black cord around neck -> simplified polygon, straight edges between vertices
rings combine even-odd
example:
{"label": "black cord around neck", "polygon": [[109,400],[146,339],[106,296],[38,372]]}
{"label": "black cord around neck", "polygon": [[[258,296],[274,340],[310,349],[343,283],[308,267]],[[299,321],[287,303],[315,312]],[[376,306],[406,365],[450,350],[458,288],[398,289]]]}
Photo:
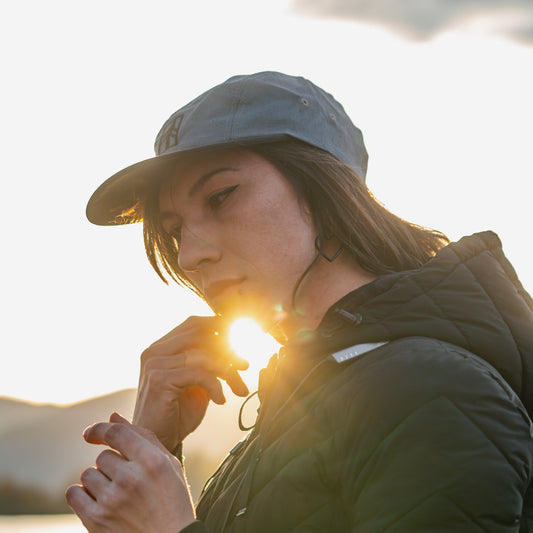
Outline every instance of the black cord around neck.
{"label": "black cord around neck", "polygon": [[292,293],[291,302],[291,312],[295,310],[295,304],[296,294],[301,284],[306,276],[310,270],[321,256],[322,254],[318,253],[301,275],[296,283]]}
{"label": "black cord around neck", "polygon": [[[301,284],[306,276],[321,256],[331,263],[336,259],[343,250],[343,246],[341,245],[335,254],[331,257],[326,254],[324,250],[324,235],[320,221],[316,220],[317,232],[317,236],[315,239],[315,247],[318,253],[299,278],[293,290],[291,300],[291,312],[295,310],[295,304],[296,294]],[[330,235],[326,240],[332,238]]]}

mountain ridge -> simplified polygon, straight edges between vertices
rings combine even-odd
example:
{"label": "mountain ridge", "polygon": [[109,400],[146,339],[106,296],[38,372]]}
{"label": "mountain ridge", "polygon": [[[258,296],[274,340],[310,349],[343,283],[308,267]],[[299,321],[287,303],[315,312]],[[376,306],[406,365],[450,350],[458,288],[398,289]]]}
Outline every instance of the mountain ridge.
{"label": "mountain ridge", "polygon": [[[131,421],[137,389],[125,389],[71,404],[59,405],[46,403],[37,404],[14,398],[0,397],[0,481],[9,481],[43,490],[54,496],[63,492],[68,485],[78,482],[81,471],[92,464],[103,447],[87,444],[82,437],[82,431],[90,424],[108,419],[110,414],[115,410]],[[198,496],[205,481],[235,442],[245,436],[237,427],[237,413],[242,400],[228,395],[228,403],[224,406],[210,405],[204,421],[197,431],[186,439],[184,446],[187,463],[187,475],[194,498]]]}

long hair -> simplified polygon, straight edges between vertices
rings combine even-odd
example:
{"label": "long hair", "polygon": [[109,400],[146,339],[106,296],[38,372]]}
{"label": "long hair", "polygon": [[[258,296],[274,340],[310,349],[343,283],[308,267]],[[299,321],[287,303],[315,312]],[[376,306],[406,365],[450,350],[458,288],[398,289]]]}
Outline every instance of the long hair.
{"label": "long hair", "polygon": [[[363,269],[378,276],[385,274],[418,268],[434,256],[439,249],[449,243],[449,239],[442,233],[406,221],[388,211],[371,193],[351,168],[327,152],[297,140],[288,140],[277,142],[247,145],[245,148],[260,155],[276,167],[295,189],[300,199],[308,205],[319,233],[319,240],[335,237],[340,241],[344,253],[348,253]],[[159,190],[155,188],[146,198],[143,211],[145,249],[150,263],[160,278],[168,284],[165,274],[175,281],[191,289],[201,296],[200,290],[190,282],[178,265],[178,245],[175,239],[164,231],[160,222],[158,207]]]}

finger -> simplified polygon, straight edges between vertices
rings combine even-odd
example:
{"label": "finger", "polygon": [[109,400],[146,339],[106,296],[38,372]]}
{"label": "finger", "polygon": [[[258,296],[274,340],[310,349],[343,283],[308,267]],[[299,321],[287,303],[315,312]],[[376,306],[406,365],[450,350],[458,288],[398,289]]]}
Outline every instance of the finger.
{"label": "finger", "polygon": [[108,488],[111,482],[110,478],[97,469],[92,467],[83,470],[80,479],[83,487],[93,499],[98,501],[100,497]]}
{"label": "finger", "polygon": [[[126,418],[122,417],[119,413],[113,412],[110,416],[109,422],[121,423],[128,426],[139,435],[158,447],[162,451],[165,453],[168,451],[162,444],[155,434],[150,430],[140,426],[135,425],[129,422]],[[115,469],[121,468],[124,465],[119,461],[114,464]],[[111,450],[105,450],[101,455],[107,452],[112,453],[117,453]],[[119,459],[124,459],[120,454],[116,454]],[[110,461],[114,458],[109,457]],[[108,458],[104,457],[104,461]]]}
{"label": "finger", "polygon": [[[236,395],[241,396],[245,396],[249,394],[248,388],[240,376],[236,367],[220,361],[214,360],[208,356],[203,351],[196,350],[188,352],[188,356],[185,363],[188,367],[193,368],[197,367],[225,380]],[[213,384],[218,391],[218,385],[213,381]]]}
{"label": "finger", "polygon": [[[171,396],[177,400],[187,387],[198,385],[204,388],[215,403],[221,404],[225,402],[222,387],[216,375],[225,379],[231,371],[231,367],[222,368],[208,358],[200,359],[190,366],[174,368],[155,368],[147,371],[143,380],[150,382],[150,387],[155,390],[165,391],[171,394]],[[207,368],[200,365],[204,363]]]}
{"label": "finger", "polygon": [[170,377],[176,389],[176,396],[179,397],[187,387],[199,386],[206,390],[212,401],[218,404],[224,404],[226,400],[223,391],[220,381],[210,372],[202,368],[196,367],[191,367],[173,371]]}
{"label": "finger", "polygon": [[244,365],[237,366],[219,358],[214,358],[203,350],[191,349],[175,357],[164,356],[153,359],[145,365],[145,375],[149,376],[151,372],[158,371],[164,369],[169,370],[173,370],[189,368],[198,368],[211,373],[216,376],[226,380],[234,375],[238,369],[246,369],[241,367],[248,367],[248,362]]}
{"label": "finger", "polygon": [[110,449],[106,449],[97,456],[96,461],[96,466],[99,471],[108,478],[112,480],[116,478],[118,471],[125,465],[126,461],[124,457],[120,454],[115,451]]}
{"label": "finger", "polygon": [[219,357],[226,359],[238,368],[243,370],[248,367],[248,362],[233,351],[230,346],[228,339],[228,335],[230,323],[226,320],[219,316],[203,317],[192,316],[153,344],[143,354],[143,360],[162,355],[173,355],[181,353],[186,348],[203,348],[208,351],[212,351]]}
{"label": "finger", "polygon": [[165,341],[159,341],[146,350],[141,357],[143,366],[149,365],[152,359],[166,357],[172,359],[176,364],[180,364],[182,360],[190,350],[201,350],[208,354],[210,358],[222,361],[228,364],[235,364],[239,369],[244,369],[248,367],[248,362],[243,358],[236,355],[231,349],[227,340],[212,332],[208,335],[194,332],[187,332]]}
{"label": "finger", "polygon": [[115,410],[110,416],[109,421],[112,422],[123,423],[127,425],[131,425],[131,423],[125,418],[117,412]]}
{"label": "finger", "polygon": [[227,333],[221,333],[207,338],[207,343],[202,345],[201,347],[212,353],[216,358],[232,365],[240,370],[246,370],[249,366],[249,362],[244,358],[240,356],[232,349],[229,341],[229,337]]}
{"label": "finger", "polygon": [[249,361],[237,355],[235,352],[231,351],[231,356],[226,358],[229,363],[230,363],[232,367],[236,368],[238,370],[246,370],[248,369],[250,365]]}
{"label": "finger", "polygon": [[101,422],[92,425],[85,429],[83,436],[86,441],[91,444],[100,444],[107,445],[120,453],[127,459],[131,459],[135,457],[136,451],[142,444],[146,440],[139,435],[128,425],[122,423],[108,422]]}
{"label": "finger", "polygon": [[81,485],[72,485],[67,490],[65,494],[65,498],[69,506],[78,516],[88,531],[95,531],[93,528],[93,522],[90,517],[96,516],[98,511],[98,504],[87,492]]}
{"label": "finger", "polygon": [[65,493],[65,498],[70,508],[81,518],[92,512],[97,505],[96,502],[81,485],[73,485],[68,487]]}
{"label": "finger", "polygon": [[231,389],[233,393],[239,396],[243,397],[249,395],[249,390],[247,386],[240,375],[235,369],[231,369],[226,378],[226,382]]}
{"label": "finger", "polygon": [[214,357],[205,351],[203,350],[192,349],[184,353],[178,366],[174,368],[187,367],[199,367],[219,377],[226,379],[228,375],[235,372],[238,368],[226,360]]}
{"label": "finger", "polygon": [[178,342],[186,346],[192,346],[209,338],[218,336],[217,334],[221,328],[221,318],[217,316],[204,317],[194,316],[190,316],[184,322],[173,329],[156,342],[153,346],[162,348],[166,345]]}
{"label": "finger", "polygon": [[200,342],[191,346],[193,348],[198,348],[203,350],[208,353],[214,358],[244,370],[249,367],[249,362],[244,358],[238,355],[231,347],[228,336],[222,333],[203,337]]}

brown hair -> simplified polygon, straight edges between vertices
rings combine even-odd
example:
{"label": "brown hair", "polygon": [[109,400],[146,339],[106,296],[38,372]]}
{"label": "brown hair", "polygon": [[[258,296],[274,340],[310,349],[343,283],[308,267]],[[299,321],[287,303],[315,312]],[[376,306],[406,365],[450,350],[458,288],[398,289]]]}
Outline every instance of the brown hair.
{"label": "brown hair", "polygon": [[[422,227],[399,218],[379,203],[351,168],[327,152],[296,140],[251,145],[244,147],[263,157],[276,167],[291,183],[301,199],[309,206],[319,232],[320,239],[335,237],[342,243],[343,252],[351,255],[363,270],[378,275],[418,268],[435,255],[437,251],[449,242],[448,238],[440,232]],[[154,189],[146,199],[144,207],[144,238],[146,252],[151,265],[162,280],[167,282],[164,272],[173,280],[191,289],[201,296],[200,291],[192,285],[180,268],[178,262],[178,246],[175,239],[163,231],[158,214],[159,191]]]}

